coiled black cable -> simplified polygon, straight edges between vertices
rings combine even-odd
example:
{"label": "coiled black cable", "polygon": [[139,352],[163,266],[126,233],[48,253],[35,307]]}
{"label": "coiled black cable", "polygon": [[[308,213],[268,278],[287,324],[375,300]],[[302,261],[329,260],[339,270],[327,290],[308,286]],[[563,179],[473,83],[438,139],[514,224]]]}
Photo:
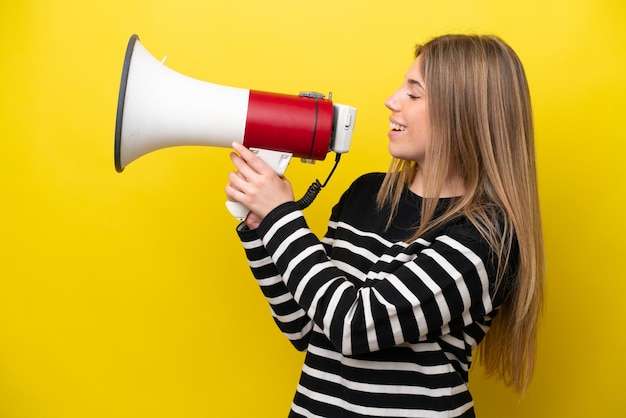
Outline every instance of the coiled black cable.
{"label": "coiled black cable", "polygon": [[323,184],[317,179],[309,187],[307,191],[303,197],[296,202],[300,211],[310,206],[317,196],[323,187],[325,187],[336,169],[340,159],[341,155],[340,153],[337,153],[335,159],[335,163],[331,171]]}

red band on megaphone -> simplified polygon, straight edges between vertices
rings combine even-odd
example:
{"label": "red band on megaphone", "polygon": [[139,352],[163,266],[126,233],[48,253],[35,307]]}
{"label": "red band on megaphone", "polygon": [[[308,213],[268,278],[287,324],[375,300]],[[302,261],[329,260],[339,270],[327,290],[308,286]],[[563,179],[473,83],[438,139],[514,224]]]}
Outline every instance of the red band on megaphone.
{"label": "red band on megaphone", "polygon": [[328,152],[332,133],[333,107],[331,100],[256,91],[251,90],[249,100],[243,144],[249,148],[260,148],[292,153],[295,157],[319,160],[323,160]]}

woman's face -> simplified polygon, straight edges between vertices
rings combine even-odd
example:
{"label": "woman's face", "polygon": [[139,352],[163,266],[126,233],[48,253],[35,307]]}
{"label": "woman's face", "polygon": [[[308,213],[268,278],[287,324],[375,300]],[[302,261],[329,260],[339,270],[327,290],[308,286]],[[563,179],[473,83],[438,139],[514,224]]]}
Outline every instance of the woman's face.
{"label": "woman's face", "polygon": [[430,128],[427,115],[425,83],[420,70],[420,57],[417,57],[409,68],[405,76],[402,86],[385,101],[385,106],[392,111],[390,118],[390,130],[388,134],[389,140],[388,148],[391,155],[396,158],[415,161],[420,165],[423,165],[430,134]]}

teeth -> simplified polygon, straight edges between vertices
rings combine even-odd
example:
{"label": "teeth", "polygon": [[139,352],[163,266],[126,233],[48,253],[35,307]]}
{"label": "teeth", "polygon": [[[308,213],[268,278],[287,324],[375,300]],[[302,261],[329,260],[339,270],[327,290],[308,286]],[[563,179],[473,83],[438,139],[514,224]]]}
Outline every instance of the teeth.
{"label": "teeth", "polygon": [[390,127],[392,130],[399,131],[403,131],[407,128],[406,127],[392,122],[390,123]]}

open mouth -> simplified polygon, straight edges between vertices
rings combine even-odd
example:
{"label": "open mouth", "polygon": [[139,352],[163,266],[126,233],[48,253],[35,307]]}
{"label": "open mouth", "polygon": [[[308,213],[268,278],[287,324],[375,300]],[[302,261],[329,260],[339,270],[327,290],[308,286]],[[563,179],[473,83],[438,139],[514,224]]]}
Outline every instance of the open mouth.
{"label": "open mouth", "polygon": [[397,124],[398,123],[391,122],[390,124],[390,128],[394,131],[403,131],[407,128],[405,126]]}

